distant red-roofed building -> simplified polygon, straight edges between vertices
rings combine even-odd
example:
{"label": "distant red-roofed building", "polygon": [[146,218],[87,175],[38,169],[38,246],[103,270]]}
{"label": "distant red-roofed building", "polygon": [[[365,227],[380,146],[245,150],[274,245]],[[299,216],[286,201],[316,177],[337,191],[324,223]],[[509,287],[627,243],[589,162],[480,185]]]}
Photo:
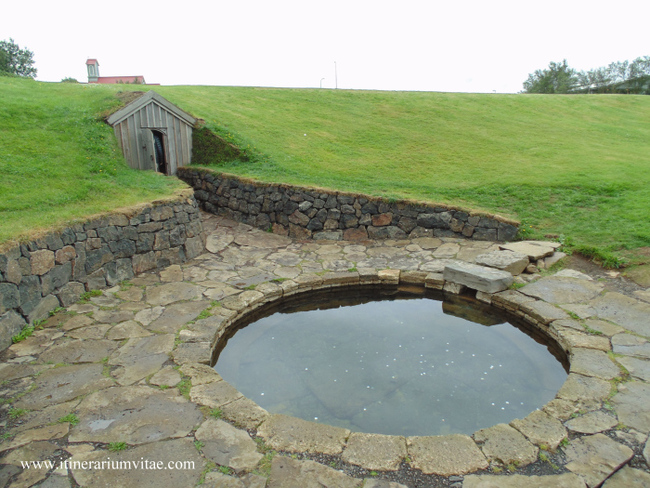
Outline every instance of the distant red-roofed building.
{"label": "distant red-roofed building", "polygon": [[88,59],[86,62],[88,74],[88,83],[95,84],[146,84],[145,80],[143,76],[104,76],[106,77],[99,76],[99,64],[97,59]]}

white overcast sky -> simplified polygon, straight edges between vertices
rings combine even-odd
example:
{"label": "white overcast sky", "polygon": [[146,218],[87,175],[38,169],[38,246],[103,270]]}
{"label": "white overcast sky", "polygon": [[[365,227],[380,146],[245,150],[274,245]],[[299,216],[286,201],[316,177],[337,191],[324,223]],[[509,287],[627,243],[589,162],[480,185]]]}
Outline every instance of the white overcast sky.
{"label": "white overcast sky", "polygon": [[13,38],[17,44],[34,52],[39,81],[59,81],[66,76],[87,81],[86,58],[97,58],[102,76],[143,75],[148,83],[296,87],[339,88],[468,92],[519,92],[529,73],[566,58],[571,67],[585,70],[650,54],[649,22],[650,0],[631,0],[621,3],[601,0],[579,1],[419,0],[384,1],[380,0],[192,0],[160,1],[35,0],[7,2],[0,10],[0,40]]}

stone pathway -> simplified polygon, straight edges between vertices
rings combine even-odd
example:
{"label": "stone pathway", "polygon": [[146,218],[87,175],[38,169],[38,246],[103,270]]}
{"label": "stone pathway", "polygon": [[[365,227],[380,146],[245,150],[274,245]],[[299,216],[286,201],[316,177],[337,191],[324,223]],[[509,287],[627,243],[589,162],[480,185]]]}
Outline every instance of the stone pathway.
{"label": "stone pathway", "polygon": [[[520,487],[650,487],[650,305],[612,289],[615,277],[597,280],[570,269],[541,277],[535,271],[561,258],[548,243],[518,244],[503,252],[495,243],[428,237],[406,240],[348,242],[298,241],[204,214],[208,251],[191,262],[142,275],[51,316],[27,339],[13,345],[0,356],[0,487],[194,486],[252,488],[319,487]],[[280,415],[272,415],[241,394],[209,367],[212,346],[236,317],[260,304],[310,289],[359,284],[407,284],[458,293],[466,287],[478,290],[476,298],[517,314],[546,331],[571,353],[571,373],[553,401],[526,417],[478,431],[472,436],[400,437],[358,433]],[[53,460],[54,468],[44,465],[23,469],[23,462]]]}

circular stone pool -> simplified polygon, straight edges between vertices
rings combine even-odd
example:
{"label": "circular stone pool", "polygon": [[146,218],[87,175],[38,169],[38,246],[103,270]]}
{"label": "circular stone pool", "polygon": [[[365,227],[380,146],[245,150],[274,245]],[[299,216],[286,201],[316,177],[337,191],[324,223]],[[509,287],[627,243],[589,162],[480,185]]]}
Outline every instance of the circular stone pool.
{"label": "circular stone pool", "polygon": [[250,315],[218,343],[214,354],[215,368],[222,377],[249,398],[272,413],[280,413],[361,432],[408,436],[459,433],[470,434],[480,429],[522,418],[551,400],[566,379],[568,363],[561,349],[539,332],[472,298],[401,290],[362,289],[358,287],[332,292],[315,292],[294,297]]}

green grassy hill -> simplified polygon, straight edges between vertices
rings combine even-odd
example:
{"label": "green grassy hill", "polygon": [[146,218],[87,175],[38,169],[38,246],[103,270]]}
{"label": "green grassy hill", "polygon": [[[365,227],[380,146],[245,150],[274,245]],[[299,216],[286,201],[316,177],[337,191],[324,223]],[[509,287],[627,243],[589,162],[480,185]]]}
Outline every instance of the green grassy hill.
{"label": "green grassy hill", "polygon": [[586,253],[640,256],[635,250],[650,245],[650,96],[589,96],[509,95],[205,87],[160,87],[161,94],[206,121],[207,126],[255,154],[254,162],[222,165],[222,170],[267,181],[296,183],[368,193],[374,195],[451,203],[496,213],[521,220],[536,238],[554,233]]}
{"label": "green grassy hill", "polygon": [[32,236],[42,231],[90,215],[115,208],[128,206],[171,195],[175,190],[186,186],[176,180],[152,173],[132,170],[126,165],[110,127],[101,120],[98,114],[120,103],[115,97],[116,88],[108,88],[56,83],[43,83],[15,78],[0,77],[0,244],[7,241]]}
{"label": "green grassy hill", "polygon": [[[408,198],[461,205],[521,220],[535,238],[552,233],[572,242],[582,251],[641,258],[644,246],[650,246],[650,96],[585,95],[561,96],[463,94],[179,86],[154,89],[183,109],[205,120],[208,127],[245,150],[251,156],[248,162],[234,161],[218,167],[225,171],[262,180],[332,188],[394,198]],[[173,179],[127,169],[109,129],[96,115],[116,105],[115,92],[144,87],[53,84],[0,78],[0,193],[0,241],[45,224],[173,192]]]}

